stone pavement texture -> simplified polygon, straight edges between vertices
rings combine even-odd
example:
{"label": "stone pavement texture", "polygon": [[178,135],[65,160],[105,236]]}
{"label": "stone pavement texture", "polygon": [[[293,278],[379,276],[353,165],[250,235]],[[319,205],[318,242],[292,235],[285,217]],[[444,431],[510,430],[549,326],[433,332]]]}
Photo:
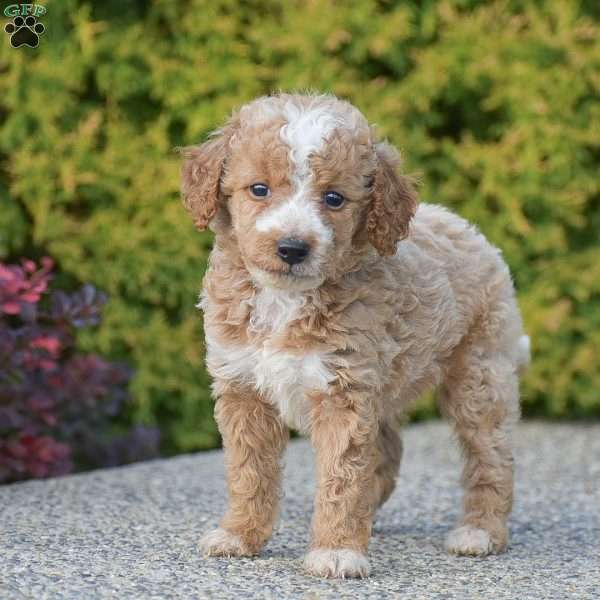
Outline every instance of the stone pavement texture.
{"label": "stone pavement texture", "polygon": [[314,487],[312,454],[307,441],[292,441],[286,456],[285,494],[279,528],[258,559],[205,559],[197,552],[197,540],[204,531],[216,525],[225,505],[222,452],[211,452],[56,479],[0,487],[0,599],[94,598],[268,598],[374,598],[600,599],[600,425],[521,424],[516,432],[517,481],[515,510],[511,519],[512,542],[506,554],[480,559],[448,556],[443,549],[443,536],[456,520],[460,503],[459,456],[449,428],[440,422],[406,427],[404,436],[406,449],[399,486],[376,519],[370,550],[372,576],[366,580],[321,580],[303,574],[301,562],[308,541]]}

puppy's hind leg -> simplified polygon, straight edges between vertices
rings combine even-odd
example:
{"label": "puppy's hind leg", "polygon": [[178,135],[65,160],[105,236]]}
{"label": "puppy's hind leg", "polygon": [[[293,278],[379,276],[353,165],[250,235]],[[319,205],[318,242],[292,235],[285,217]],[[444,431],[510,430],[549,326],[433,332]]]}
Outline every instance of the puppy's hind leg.
{"label": "puppy's hind leg", "polygon": [[512,357],[500,352],[491,352],[476,345],[466,345],[459,353],[445,382],[441,400],[441,410],[453,422],[461,444],[465,461],[462,480],[464,489],[464,514],[458,527],[451,531],[446,540],[446,549],[453,554],[480,556],[500,552],[507,546],[508,536],[506,521],[512,507],[513,491],[513,461],[511,449],[510,430],[519,415],[517,366]]}
{"label": "puppy's hind leg", "polygon": [[403,451],[403,445],[397,426],[384,421],[380,422],[377,440],[377,457],[378,463],[375,472],[375,478],[373,490],[374,495],[373,500],[374,507],[377,508],[384,504],[390,496],[395,488]]}

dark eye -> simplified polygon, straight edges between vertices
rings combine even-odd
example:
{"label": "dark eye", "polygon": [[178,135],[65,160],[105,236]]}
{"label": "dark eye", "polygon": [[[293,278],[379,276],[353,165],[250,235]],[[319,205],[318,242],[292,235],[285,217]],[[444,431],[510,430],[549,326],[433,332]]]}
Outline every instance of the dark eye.
{"label": "dark eye", "polygon": [[262,199],[267,197],[270,193],[270,188],[265,184],[261,183],[257,183],[250,186],[249,187],[250,192],[252,196],[258,199]]}
{"label": "dark eye", "polygon": [[323,194],[324,201],[328,208],[335,209],[339,209],[344,205],[345,201],[344,196],[334,191],[328,191]]}

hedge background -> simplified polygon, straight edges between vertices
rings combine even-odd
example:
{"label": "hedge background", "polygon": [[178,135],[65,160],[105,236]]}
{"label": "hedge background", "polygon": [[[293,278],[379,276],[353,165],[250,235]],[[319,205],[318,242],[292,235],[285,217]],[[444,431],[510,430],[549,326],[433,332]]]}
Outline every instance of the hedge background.
{"label": "hedge background", "polygon": [[528,332],[532,336],[534,361],[522,387],[525,414],[558,417],[600,416],[600,196],[598,172],[600,160],[600,5],[594,1],[362,0],[357,2],[252,0],[88,2],[47,0],[46,30],[37,49],[11,48],[5,33],[0,48],[0,257],[5,260],[49,254],[57,260],[63,286],[89,281],[110,295],[102,328],[80,340],[86,349],[128,361],[138,370],[131,387],[136,401],[125,419],[160,424],[166,452],[208,448],[218,443],[203,363],[202,320],[194,307],[211,241],[209,234],[197,234],[180,205],[178,191],[179,160],[172,148],[199,141],[241,103],[271,90],[314,89],[332,92],[353,101],[404,152],[408,171],[421,175],[421,199],[441,203],[474,221],[504,252],[514,274]]}

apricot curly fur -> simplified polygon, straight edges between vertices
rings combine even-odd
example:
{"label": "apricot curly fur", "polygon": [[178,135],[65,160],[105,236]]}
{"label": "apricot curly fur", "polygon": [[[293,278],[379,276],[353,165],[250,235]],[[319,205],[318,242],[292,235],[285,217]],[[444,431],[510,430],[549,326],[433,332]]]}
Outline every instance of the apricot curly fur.
{"label": "apricot curly fur", "polygon": [[[258,554],[273,530],[281,488],[281,459],[290,426],[310,436],[316,452],[317,480],[311,547],[304,564],[310,572],[321,576],[364,577],[370,572],[366,555],[374,511],[394,492],[402,453],[398,421],[424,391],[440,385],[440,408],[455,428],[464,456],[464,515],[445,543],[449,553],[479,555],[502,551],[508,543],[507,517],[512,505],[513,471],[510,431],[519,416],[518,376],[528,362],[529,352],[509,271],[501,256],[472,225],[441,207],[418,203],[412,180],[400,173],[398,152],[381,140],[356,107],[330,96],[280,94],[252,101],[203,146],[186,149],[182,191],[185,204],[198,228],[209,226],[216,234],[202,291],[207,367],[213,378],[217,420],[225,449],[229,507],[219,527],[200,541],[207,555],[236,556]],[[291,237],[306,241],[310,253],[294,265],[278,256],[279,240]],[[343,206],[331,208],[324,203],[327,190],[335,190],[345,198]],[[269,186],[269,197],[255,199],[248,188],[257,181]]]}
{"label": "apricot curly fur", "polygon": [[372,205],[367,218],[367,229],[370,241],[382,256],[390,256],[395,253],[397,243],[408,235],[409,224],[415,213],[417,205],[417,198],[413,181],[406,176],[398,175],[397,170],[400,161],[398,153],[386,143],[380,143],[375,146],[378,164],[374,177]]}

